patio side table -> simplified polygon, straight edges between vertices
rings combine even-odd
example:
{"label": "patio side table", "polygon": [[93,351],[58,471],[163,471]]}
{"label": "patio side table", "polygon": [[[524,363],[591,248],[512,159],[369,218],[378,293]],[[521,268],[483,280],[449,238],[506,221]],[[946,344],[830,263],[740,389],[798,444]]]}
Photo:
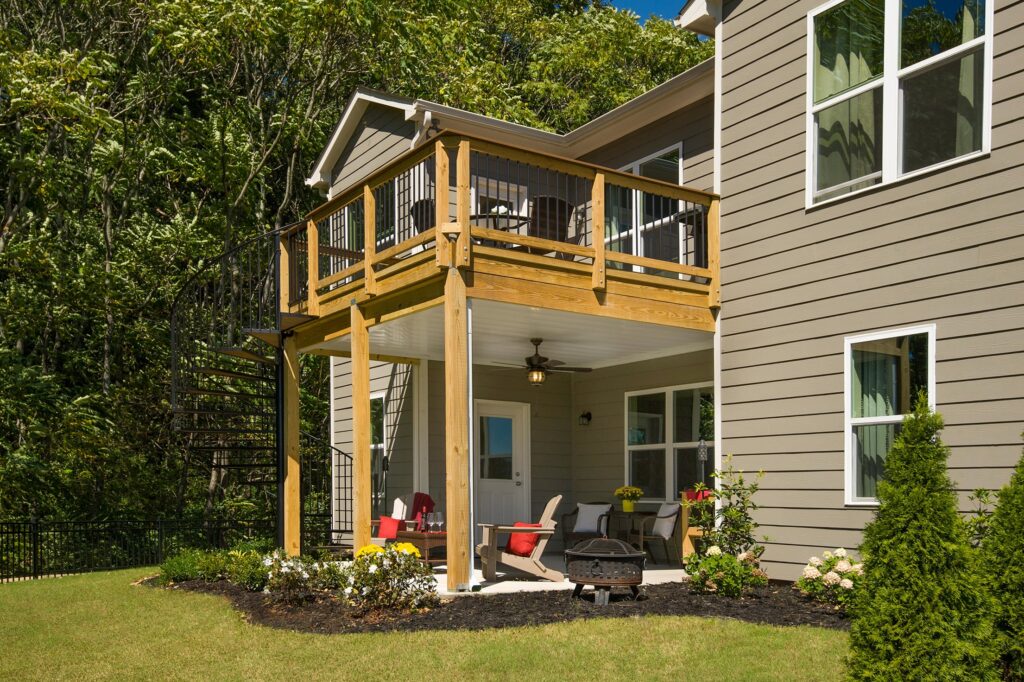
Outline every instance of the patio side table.
{"label": "patio side table", "polygon": [[396,537],[397,542],[407,542],[415,546],[420,552],[422,561],[429,565],[446,563],[447,559],[445,551],[440,558],[433,558],[430,553],[435,549],[446,549],[447,543],[447,531],[430,532],[399,530]]}

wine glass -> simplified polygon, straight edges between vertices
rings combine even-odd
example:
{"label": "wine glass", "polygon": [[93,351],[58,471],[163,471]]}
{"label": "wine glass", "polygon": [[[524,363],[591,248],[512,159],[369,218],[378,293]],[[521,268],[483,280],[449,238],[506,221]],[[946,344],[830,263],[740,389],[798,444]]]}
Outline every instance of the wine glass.
{"label": "wine glass", "polygon": [[427,513],[425,517],[426,526],[428,532],[432,532],[435,524],[435,517],[434,513]]}
{"label": "wine glass", "polygon": [[441,511],[434,514],[438,532],[444,531],[444,515]]}

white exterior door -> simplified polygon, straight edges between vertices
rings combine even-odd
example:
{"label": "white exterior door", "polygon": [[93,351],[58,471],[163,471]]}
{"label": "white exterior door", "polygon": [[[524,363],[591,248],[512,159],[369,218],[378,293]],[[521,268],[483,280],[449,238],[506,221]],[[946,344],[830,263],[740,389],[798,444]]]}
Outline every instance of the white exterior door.
{"label": "white exterior door", "polygon": [[[476,400],[474,449],[476,480],[476,522],[509,525],[517,521],[536,521],[530,517],[530,484],[529,427],[530,405],[525,403]],[[475,535],[480,540],[479,527]]]}

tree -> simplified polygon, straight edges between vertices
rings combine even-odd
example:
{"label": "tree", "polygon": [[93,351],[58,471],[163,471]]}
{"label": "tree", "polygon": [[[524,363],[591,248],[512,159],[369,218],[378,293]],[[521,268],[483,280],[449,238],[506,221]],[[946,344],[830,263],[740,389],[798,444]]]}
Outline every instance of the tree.
{"label": "tree", "polygon": [[902,429],[886,459],[886,474],[878,489],[879,506],[875,518],[865,529],[862,551],[865,562],[864,580],[854,604],[849,665],[850,678],[858,680],[932,679],[955,680],[996,680],[992,644],[992,609],[965,526],[957,511],[956,496],[945,469],[949,451],[939,438],[943,418],[930,410],[924,392],[917,397],[914,412],[904,419]]}
{"label": "tree", "polygon": [[1024,456],[1018,464],[1009,484],[998,493],[998,501],[995,511],[988,520],[989,526],[982,547],[983,571],[989,589],[996,601],[995,625],[997,633],[997,643],[1004,679],[1015,680],[1024,680],[1024,574],[1021,570],[1021,561],[1024,556]]}

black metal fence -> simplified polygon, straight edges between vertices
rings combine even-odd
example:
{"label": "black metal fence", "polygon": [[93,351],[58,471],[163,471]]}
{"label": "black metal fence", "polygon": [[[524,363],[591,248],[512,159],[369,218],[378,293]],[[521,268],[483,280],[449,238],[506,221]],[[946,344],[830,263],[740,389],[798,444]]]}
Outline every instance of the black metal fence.
{"label": "black metal fence", "polygon": [[46,522],[33,520],[21,522],[0,522],[0,581],[23,580],[51,576],[161,564],[165,558],[185,548],[214,549],[228,548],[244,539],[274,539],[275,526],[272,521],[239,521],[206,523],[191,521],[134,521]]}

